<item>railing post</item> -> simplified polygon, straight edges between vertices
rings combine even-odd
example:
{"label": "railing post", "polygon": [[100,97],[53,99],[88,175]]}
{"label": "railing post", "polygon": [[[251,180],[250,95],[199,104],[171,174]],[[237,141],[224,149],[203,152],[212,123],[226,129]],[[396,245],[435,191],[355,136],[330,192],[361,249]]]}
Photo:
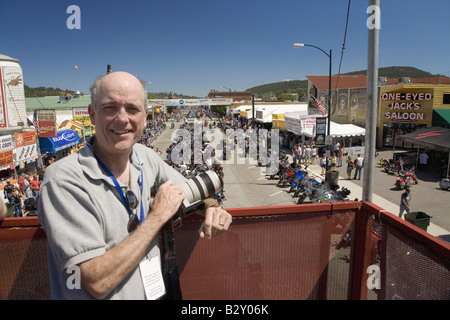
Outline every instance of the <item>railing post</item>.
{"label": "railing post", "polygon": [[354,227],[352,231],[351,257],[350,264],[350,272],[349,281],[348,300],[361,300],[367,298],[367,289],[366,282],[367,276],[364,269],[369,259],[366,254],[366,250],[370,239],[367,235],[369,218],[371,216],[363,204],[360,209],[355,213]]}

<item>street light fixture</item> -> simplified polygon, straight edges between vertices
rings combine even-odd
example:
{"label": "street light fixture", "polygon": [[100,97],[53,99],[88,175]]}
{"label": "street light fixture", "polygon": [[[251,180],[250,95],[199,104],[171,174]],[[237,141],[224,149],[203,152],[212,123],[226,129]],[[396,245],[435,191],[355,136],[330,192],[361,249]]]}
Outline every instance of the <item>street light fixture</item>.
{"label": "street light fixture", "polygon": [[[329,85],[328,96],[328,100],[327,131],[327,135],[330,136],[331,112],[331,92],[332,60],[332,50],[330,49],[328,54],[325,50],[324,50],[316,46],[308,44],[300,43],[295,43],[293,44],[294,48],[298,48],[307,46],[308,47],[312,47],[317,49],[324,53],[329,59]],[[327,156],[326,165],[326,170],[328,171],[329,166],[328,162],[328,158]],[[329,149],[331,154],[331,149],[329,144],[327,148]]]}

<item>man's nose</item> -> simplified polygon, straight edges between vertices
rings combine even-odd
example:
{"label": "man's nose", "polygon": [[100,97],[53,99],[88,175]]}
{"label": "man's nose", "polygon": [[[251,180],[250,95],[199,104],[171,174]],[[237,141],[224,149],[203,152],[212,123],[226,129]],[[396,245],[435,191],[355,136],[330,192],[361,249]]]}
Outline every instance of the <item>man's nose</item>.
{"label": "man's nose", "polygon": [[123,122],[128,122],[128,112],[127,112],[125,107],[123,106],[119,108],[116,115],[116,121]]}

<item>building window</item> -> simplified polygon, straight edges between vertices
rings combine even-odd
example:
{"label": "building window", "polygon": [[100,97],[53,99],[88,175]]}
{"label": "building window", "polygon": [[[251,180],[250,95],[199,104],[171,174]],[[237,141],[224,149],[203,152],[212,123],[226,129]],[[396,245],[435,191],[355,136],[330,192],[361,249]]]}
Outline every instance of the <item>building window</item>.
{"label": "building window", "polygon": [[450,104],[450,94],[443,94],[443,104]]}

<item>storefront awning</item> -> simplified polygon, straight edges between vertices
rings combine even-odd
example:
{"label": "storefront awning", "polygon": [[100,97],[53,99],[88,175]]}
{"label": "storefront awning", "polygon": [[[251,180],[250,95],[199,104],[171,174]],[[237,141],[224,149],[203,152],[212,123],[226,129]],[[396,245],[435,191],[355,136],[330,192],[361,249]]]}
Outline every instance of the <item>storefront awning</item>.
{"label": "storefront awning", "polygon": [[39,138],[41,153],[53,153],[70,147],[79,143],[80,143],[80,139],[78,134],[74,130],[66,129],[57,132],[57,137],[49,137]]}
{"label": "storefront awning", "polygon": [[398,136],[398,139],[414,144],[422,146],[427,148],[450,152],[450,129],[439,127],[425,127],[408,134]]}
{"label": "storefront awning", "polygon": [[433,111],[432,126],[437,127],[450,127],[450,109],[434,109]]}

